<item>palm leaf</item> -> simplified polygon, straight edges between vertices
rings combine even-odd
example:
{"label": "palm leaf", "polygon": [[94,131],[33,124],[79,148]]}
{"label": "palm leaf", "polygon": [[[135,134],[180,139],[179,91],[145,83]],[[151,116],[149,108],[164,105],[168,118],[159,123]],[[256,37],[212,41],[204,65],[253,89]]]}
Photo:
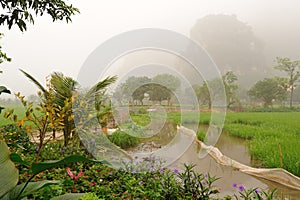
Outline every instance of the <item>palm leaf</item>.
{"label": "palm leaf", "polygon": [[55,103],[63,107],[66,99],[68,99],[72,97],[76,89],[76,87],[78,84],[75,80],[70,77],[65,77],[62,73],[54,72],[55,73],[51,74],[51,88],[53,89],[55,97]]}
{"label": "palm leaf", "polygon": [[29,79],[31,80],[29,81],[32,81],[43,93],[45,98],[47,98],[48,94],[49,94],[47,90],[32,76],[23,70],[22,69],[18,69]]}
{"label": "palm leaf", "polygon": [[87,96],[89,96],[97,94],[99,92],[100,92],[105,89],[111,84],[115,82],[117,80],[117,76],[112,76],[114,77],[108,77],[94,85],[87,93]]}

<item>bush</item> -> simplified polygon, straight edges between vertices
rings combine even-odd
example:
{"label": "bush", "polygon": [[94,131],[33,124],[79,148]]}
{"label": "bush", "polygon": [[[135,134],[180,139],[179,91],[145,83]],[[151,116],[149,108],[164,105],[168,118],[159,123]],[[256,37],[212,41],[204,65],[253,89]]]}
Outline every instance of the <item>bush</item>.
{"label": "bush", "polygon": [[21,128],[20,128],[14,124],[9,124],[11,125],[6,125],[0,128],[0,139],[4,139],[4,140],[12,152],[21,153],[30,153],[35,152],[35,145],[31,142],[29,137],[27,131]]}
{"label": "bush", "polygon": [[146,108],[142,107],[140,107],[138,111],[139,114],[148,114],[148,112]]}
{"label": "bush", "polygon": [[118,146],[122,148],[127,148],[136,146],[139,142],[139,139],[136,137],[131,136],[120,130],[117,130],[109,137],[110,141],[117,145]]}
{"label": "bush", "polygon": [[198,131],[200,132],[197,132],[197,139],[201,140],[199,141],[204,141],[205,137],[206,137],[206,133],[202,131]]}
{"label": "bush", "polygon": [[78,199],[81,200],[99,200],[99,199],[95,193],[88,193],[84,195],[80,198]]}

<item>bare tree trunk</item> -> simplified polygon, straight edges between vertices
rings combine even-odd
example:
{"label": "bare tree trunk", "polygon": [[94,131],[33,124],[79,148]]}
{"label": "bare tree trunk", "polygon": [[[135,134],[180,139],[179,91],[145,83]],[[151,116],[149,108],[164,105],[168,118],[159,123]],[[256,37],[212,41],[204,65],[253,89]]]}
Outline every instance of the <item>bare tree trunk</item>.
{"label": "bare tree trunk", "polygon": [[52,134],[54,140],[56,137],[56,130],[54,129],[52,129]]}
{"label": "bare tree trunk", "polygon": [[290,99],[290,108],[292,108],[293,104],[293,97],[294,89],[294,85],[292,85]]}

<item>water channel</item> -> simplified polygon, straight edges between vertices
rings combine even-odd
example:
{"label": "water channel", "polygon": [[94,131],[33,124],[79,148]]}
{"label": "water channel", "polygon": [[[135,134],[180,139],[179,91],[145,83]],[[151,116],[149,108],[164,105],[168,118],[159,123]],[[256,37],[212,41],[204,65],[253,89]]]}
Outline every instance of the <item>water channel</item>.
{"label": "water channel", "polygon": [[[189,147],[176,161],[169,165],[169,169],[184,169],[184,163],[189,164],[196,164],[195,170],[200,173],[209,173],[213,176],[221,178],[215,182],[215,186],[220,189],[219,198],[230,194],[237,193],[237,189],[232,187],[233,182],[239,185],[242,185],[246,188],[260,188],[266,190],[271,190],[277,187],[277,196],[281,199],[286,199],[295,200],[300,199],[300,191],[288,188],[283,185],[249,175],[227,166],[223,166],[217,163],[213,158],[208,155],[202,159],[198,158],[199,146],[197,143],[193,142]],[[225,155],[245,165],[252,166],[253,162],[249,153],[247,145],[245,140],[232,136],[227,133],[222,133],[216,145],[217,148]],[[175,133],[176,135],[176,127],[168,123],[159,134],[148,140],[157,145],[163,147],[171,141]],[[181,143],[183,140],[177,140],[177,143]],[[179,153],[174,151],[174,154]],[[204,129],[207,127],[201,127]]]}

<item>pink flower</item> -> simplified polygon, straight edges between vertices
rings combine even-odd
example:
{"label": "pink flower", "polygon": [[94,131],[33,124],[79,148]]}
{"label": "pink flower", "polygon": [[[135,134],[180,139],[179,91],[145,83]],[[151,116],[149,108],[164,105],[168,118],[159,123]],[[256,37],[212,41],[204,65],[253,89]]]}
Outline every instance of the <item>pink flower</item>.
{"label": "pink flower", "polygon": [[71,179],[72,179],[76,181],[79,177],[81,177],[83,174],[82,170],[80,171],[78,175],[74,175],[72,171],[71,172],[70,168],[66,168],[67,172]]}

